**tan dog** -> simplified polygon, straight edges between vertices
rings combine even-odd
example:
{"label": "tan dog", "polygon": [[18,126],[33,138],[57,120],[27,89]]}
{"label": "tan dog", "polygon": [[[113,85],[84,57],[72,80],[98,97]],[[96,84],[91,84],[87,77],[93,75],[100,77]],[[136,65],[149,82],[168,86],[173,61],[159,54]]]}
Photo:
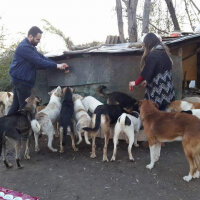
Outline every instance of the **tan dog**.
{"label": "tan dog", "polygon": [[84,136],[86,144],[90,145],[91,144],[88,138],[88,132],[82,129],[85,127],[90,127],[91,122],[91,118],[90,117],[86,111],[84,106],[81,100],[84,98],[81,95],[77,94],[73,94],[72,97],[74,104],[74,112],[76,123],[76,131],[78,135],[79,139],[80,140],[76,143],[79,144],[82,142],[82,136],[80,135],[84,134]]}
{"label": "tan dog", "polygon": [[7,115],[8,111],[9,111],[13,101],[13,93],[11,92],[0,92],[0,102],[1,106],[0,111],[0,117],[5,116],[3,115]]}
{"label": "tan dog", "polygon": [[172,102],[171,102],[169,106],[167,107],[166,111],[169,112],[178,112],[185,111],[193,109],[200,109],[200,103],[196,102],[189,102],[181,100],[176,100]]}
{"label": "tan dog", "polygon": [[156,104],[149,100],[142,100],[140,107],[140,114],[143,124],[144,128],[144,132],[146,135],[149,143],[151,163],[145,167],[151,170],[154,166],[155,162],[159,160],[161,147],[161,142],[182,141],[183,148],[190,167],[189,175],[182,178],[188,182],[193,178],[200,178],[200,121],[197,117],[184,113],[170,113],[159,111],[156,106]]}

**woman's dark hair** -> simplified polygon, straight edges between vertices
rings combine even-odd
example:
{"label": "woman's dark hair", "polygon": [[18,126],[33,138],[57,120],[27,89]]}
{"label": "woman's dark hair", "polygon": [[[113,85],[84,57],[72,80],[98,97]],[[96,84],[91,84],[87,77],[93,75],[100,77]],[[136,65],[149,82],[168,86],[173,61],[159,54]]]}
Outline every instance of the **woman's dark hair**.
{"label": "woman's dark hair", "polygon": [[141,61],[140,67],[141,71],[143,69],[145,64],[145,60],[147,56],[157,45],[161,45],[167,54],[171,61],[172,63],[172,60],[170,56],[169,48],[161,42],[159,38],[153,33],[150,33],[146,34],[146,35],[143,40],[144,46],[144,51]]}
{"label": "woman's dark hair", "polygon": [[38,26],[33,26],[33,28],[32,26],[28,32],[28,36],[31,35],[34,37],[39,33],[42,34],[43,33],[40,28],[36,27]]}

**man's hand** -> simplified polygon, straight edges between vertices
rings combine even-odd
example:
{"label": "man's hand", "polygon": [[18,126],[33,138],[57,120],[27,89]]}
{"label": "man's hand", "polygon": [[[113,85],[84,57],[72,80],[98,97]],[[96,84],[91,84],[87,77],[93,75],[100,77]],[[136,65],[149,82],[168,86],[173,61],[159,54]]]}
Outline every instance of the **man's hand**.
{"label": "man's hand", "polygon": [[60,63],[62,64],[57,64],[57,69],[64,70],[65,70],[65,73],[69,73],[69,71],[68,66],[69,68],[68,64],[64,63]]}
{"label": "man's hand", "polygon": [[131,81],[130,83],[129,81],[129,91],[132,91],[135,85],[135,81]]}

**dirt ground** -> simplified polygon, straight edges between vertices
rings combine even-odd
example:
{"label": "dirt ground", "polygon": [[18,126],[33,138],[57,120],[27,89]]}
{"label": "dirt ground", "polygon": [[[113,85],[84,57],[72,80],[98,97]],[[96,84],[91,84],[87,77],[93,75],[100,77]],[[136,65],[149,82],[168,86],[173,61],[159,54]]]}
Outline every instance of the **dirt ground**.
{"label": "dirt ground", "polygon": [[[58,153],[53,153],[49,151],[46,145],[46,138],[42,137],[40,141],[41,151],[37,153],[33,151],[33,145],[31,145],[31,159],[29,161],[22,159],[23,169],[18,169],[14,168],[7,170],[1,161],[0,168],[0,186],[34,196],[40,196],[41,200],[130,200],[196,200],[200,199],[200,179],[195,179],[188,183],[184,182],[182,177],[188,174],[189,168],[180,143],[176,142],[166,144],[166,146],[162,147],[160,160],[151,171],[145,168],[149,161],[149,149],[141,146],[139,148],[133,147],[132,151],[135,159],[134,163],[128,160],[127,145],[125,141],[119,141],[117,159],[115,162],[102,163],[102,157],[103,139],[97,139],[97,158],[93,159],[89,158],[91,147],[86,145],[84,142],[80,144],[78,152],[73,152],[70,143],[70,138],[68,138],[68,143],[65,149],[65,153],[61,155]],[[109,159],[111,158],[113,145],[112,140],[110,140],[108,152]],[[14,163],[13,150],[8,150],[8,158]],[[58,146],[58,138],[54,143],[54,147]]]}

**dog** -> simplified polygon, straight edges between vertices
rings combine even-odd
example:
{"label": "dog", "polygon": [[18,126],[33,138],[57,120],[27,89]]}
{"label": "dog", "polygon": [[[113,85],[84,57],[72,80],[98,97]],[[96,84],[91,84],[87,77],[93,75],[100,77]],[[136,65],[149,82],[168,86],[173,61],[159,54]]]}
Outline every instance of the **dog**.
{"label": "dog", "polygon": [[78,150],[75,145],[74,132],[74,125],[72,119],[73,119],[74,109],[74,105],[72,99],[72,95],[73,89],[69,87],[68,87],[64,89],[63,88],[64,98],[62,105],[60,115],[58,122],[59,131],[60,135],[60,153],[63,153],[64,151],[63,145],[65,145],[66,141],[67,133],[68,135],[68,132],[71,137],[72,143],[72,149],[73,147],[74,151],[78,151]]}
{"label": "dog", "polygon": [[183,177],[184,180],[188,182],[193,178],[200,178],[200,121],[197,117],[183,113],[169,113],[158,110],[158,105],[149,100],[143,100],[139,108],[140,112],[141,119],[144,127],[144,132],[146,135],[149,143],[150,153],[150,157],[151,161],[149,165],[146,166],[146,168],[151,169],[154,167],[155,162],[159,160],[161,147],[161,142],[182,141],[182,145],[187,159],[189,163],[190,169],[189,174]]}
{"label": "dog", "polygon": [[200,103],[196,102],[189,102],[180,100],[176,100],[174,101],[173,101],[167,106],[166,111],[169,112],[178,112],[185,111],[193,109],[200,109]]}
{"label": "dog", "polygon": [[138,133],[141,127],[141,121],[140,116],[138,112],[133,111],[131,114],[129,114],[123,113],[118,119],[116,124],[115,124],[113,141],[114,145],[113,155],[112,156],[111,161],[115,161],[116,157],[118,140],[119,136],[121,132],[125,133],[128,138],[129,143],[128,148],[129,159],[130,161],[134,161],[134,159],[131,152],[133,143],[135,147],[139,147],[139,145],[137,143],[137,138],[135,133]]}
{"label": "dog", "polygon": [[14,146],[16,155],[15,157],[16,159],[16,163],[18,168],[22,168],[21,164],[20,163],[20,154],[21,140],[22,138],[26,139],[26,146],[25,153],[24,155],[25,159],[30,159],[29,150],[29,140],[32,133],[31,124],[34,120],[36,111],[36,106],[40,101],[41,100],[37,97],[30,96],[32,97],[28,97],[25,101],[27,102],[23,110],[15,112],[15,113],[9,115],[3,116],[5,117],[0,118],[0,156],[2,152],[2,155],[3,161],[6,167],[7,168],[11,168],[12,166],[13,165],[9,163],[6,158],[6,143],[7,141],[11,143]]}
{"label": "dog", "polygon": [[104,134],[105,140],[104,144],[103,157],[103,161],[107,161],[108,163],[107,152],[107,148],[109,140],[110,130],[113,124],[115,124],[120,115],[126,111],[119,105],[110,105],[106,104],[104,105],[99,105],[95,110],[93,115],[92,116],[92,120],[91,127],[94,127],[92,128],[88,127],[82,128],[85,130],[89,132],[90,132],[92,139],[92,152],[90,157],[93,158],[97,157],[96,156],[96,151],[95,153],[96,148],[95,143],[95,139],[97,135],[100,128],[101,128],[101,130]]}
{"label": "dog", "polygon": [[90,111],[90,113],[94,113],[94,109],[95,110],[97,106],[102,105],[104,104],[102,103],[98,100],[95,98],[91,96],[86,96],[88,97],[84,97],[82,100],[83,106],[84,104],[85,109],[87,112]]}
{"label": "dog", "polygon": [[13,100],[13,93],[11,92],[0,92],[0,100],[1,108],[0,117],[4,116],[5,114],[6,116],[11,107]]}
{"label": "dog", "polygon": [[200,109],[191,109],[193,110],[181,111],[182,112],[194,115],[195,116],[200,119]]}
{"label": "dog", "polygon": [[91,144],[88,138],[88,132],[84,130],[83,131],[83,127],[90,127],[91,122],[91,118],[86,111],[84,106],[83,105],[81,100],[84,98],[80,95],[78,94],[74,94],[73,93],[72,98],[74,105],[74,109],[76,124],[76,132],[78,135],[79,139],[80,140],[76,143],[79,144],[82,142],[82,134],[83,132],[86,144],[90,145]]}
{"label": "dog", "polygon": [[117,105],[118,104],[125,110],[129,113],[133,111],[139,111],[138,108],[138,101],[132,97],[122,92],[117,92],[105,93],[104,91],[106,88],[106,86],[102,85],[97,88],[97,91],[99,95],[107,98],[107,104],[113,105]]}
{"label": "dog", "polygon": [[50,100],[48,104],[44,109],[37,113],[35,117],[38,122],[40,126],[41,127],[36,127],[34,123],[32,126],[33,132],[34,132],[35,142],[35,151],[39,151],[39,147],[38,140],[39,134],[41,133],[48,136],[48,148],[53,152],[57,152],[57,149],[53,148],[52,145],[53,140],[55,133],[54,126],[53,128],[53,123],[57,122],[58,118],[60,114],[61,108],[61,104],[62,90],[60,86],[56,87],[58,88],[52,90],[49,94],[50,96]]}

